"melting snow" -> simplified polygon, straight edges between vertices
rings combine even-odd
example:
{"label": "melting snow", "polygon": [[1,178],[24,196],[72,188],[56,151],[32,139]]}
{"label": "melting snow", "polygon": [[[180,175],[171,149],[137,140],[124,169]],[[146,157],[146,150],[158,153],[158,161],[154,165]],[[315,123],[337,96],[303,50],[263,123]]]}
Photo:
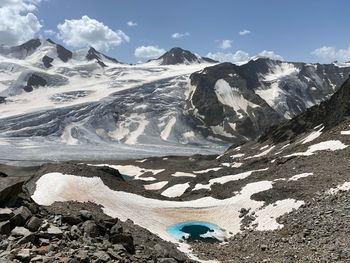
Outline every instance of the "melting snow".
{"label": "melting snow", "polygon": [[192,172],[198,174],[204,173],[207,173],[211,171],[217,171],[221,169],[223,169],[223,167],[218,167],[214,168],[209,168],[204,170],[194,171]]}
{"label": "melting snow", "polygon": [[327,193],[332,195],[336,194],[341,191],[349,191],[350,189],[350,182],[344,182],[343,184],[339,185],[335,188],[332,188],[327,191]]}
{"label": "melting snow", "polygon": [[284,157],[301,156],[309,156],[314,154],[315,152],[320,151],[328,150],[332,151],[341,150],[346,148],[349,147],[341,142],[342,141],[336,140],[328,140],[330,141],[321,142],[317,144],[309,146],[308,150],[304,152],[299,152],[284,156]]}
{"label": "melting snow", "polygon": [[322,133],[322,131],[324,128],[325,127],[321,127],[321,128],[317,130],[310,133],[307,137],[302,140],[302,144],[305,144],[314,140],[319,137]]}
{"label": "melting snow", "polygon": [[168,181],[162,181],[160,182],[159,182],[147,185],[144,185],[144,188],[147,190],[159,190],[163,188],[167,183],[168,185]]}
{"label": "melting snow", "polygon": [[247,113],[248,106],[253,108],[258,107],[260,106],[249,101],[243,97],[239,90],[239,89],[231,87],[228,82],[227,82],[223,79],[219,79],[216,83],[214,88],[218,99],[221,103],[234,109],[237,114],[238,114],[239,118],[243,117],[242,113],[238,111],[244,111],[242,112]]}
{"label": "melting snow", "polygon": [[[190,246],[185,243],[181,243],[167,232],[168,227],[181,222],[192,221],[194,220],[208,222],[215,224],[224,229],[231,236],[236,234],[240,231],[241,221],[239,210],[243,207],[252,211],[257,211],[264,206],[264,202],[252,200],[251,196],[256,193],[268,190],[272,188],[272,181],[262,181],[248,184],[238,193],[234,196],[229,198],[220,200],[212,197],[206,197],[189,201],[166,201],[148,198],[134,194],[120,191],[114,191],[107,187],[99,177],[89,178],[57,173],[51,173],[41,176],[36,183],[36,189],[32,197],[35,202],[41,205],[50,205],[57,201],[71,201],[86,202],[90,201],[102,206],[103,212],[110,216],[119,218],[123,221],[130,219],[136,224],[150,231],[165,240],[180,244],[179,249],[184,252],[189,254],[190,258],[197,259],[194,255],[190,254]],[[273,211],[273,207],[269,207],[271,215],[277,212],[279,216],[283,212],[288,213],[300,203],[291,201],[284,205],[282,210],[282,206],[277,206],[278,212]],[[270,220],[271,227],[276,226],[272,220]],[[264,216],[264,211],[257,214]],[[281,203],[285,204],[282,199]]]}
{"label": "melting snow", "polygon": [[182,195],[190,186],[190,184],[189,183],[186,183],[182,184],[177,184],[172,186],[168,188],[160,194],[163,196],[165,196],[171,198],[178,197]]}
{"label": "melting snow", "polygon": [[181,172],[176,172],[170,176],[179,177],[196,177],[196,175],[191,173]]}
{"label": "melting snow", "polygon": [[224,184],[231,181],[235,181],[243,179],[249,176],[254,172],[265,171],[269,169],[267,168],[264,169],[254,170],[232,175],[223,176],[218,178],[210,179],[208,184],[196,184],[193,190],[207,189],[210,190],[211,186],[216,183],[220,184]]}
{"label": "melting snow", "polygon": [[288,179],[288,181],[296,181],[300,179],[301,178],[303,178],[313,175],[313,173],[303,173],[295,175]]}
{"label": "melting snow", "polygon": [[271,146],[271,147],[264,151],[259,154],[253,156],[247,157],[244,159],[249,159],[261,157],[266,155],[276,146]]}

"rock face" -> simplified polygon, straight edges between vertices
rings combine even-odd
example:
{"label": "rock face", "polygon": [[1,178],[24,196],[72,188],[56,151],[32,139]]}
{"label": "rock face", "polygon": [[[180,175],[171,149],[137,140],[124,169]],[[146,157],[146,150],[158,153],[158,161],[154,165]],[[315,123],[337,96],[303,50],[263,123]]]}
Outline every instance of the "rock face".
{"label": "rock face", "polygon": [[104,67],[108,66],[104,63],[104,60],[106,60],[113,63],[119,64],[120,62],[114,58],[110,57],[99,52],[92,47],[91,46],[87,53],[86,58],[88,61],[95,60],[103,67]]}
{"label": "rock face", "polygon": [[350,72],[350,68],[342,67],[332,64],[327,65],[283,62],[264,58],[259,58],[241,66],[225,63],[206,68],[202,71],[191,75],[191,92],[188,97],[188,110],[191,115],[198,119],[198,123],[204,123],[207,127],[211,127],[212,132],[238,143],[257,138],[266,129],[270,126],[291,118],[303,112],[308,108],[330,97],[347,78]]}
{"label": "rock face", "polygon": [[170,50],[156,60],[160,61],[160,65],[169,65],[186,64],[201,63],[205,62],[210,63],[215,63],[216,61],[206,58],[200,57],[194,54],[187,50],[177,47],[175,47]]}
{"label": "rock face", "polygon": [[346,117],[350,116],[350,78],[348,78],[338,91],[328,100],[312,107],[305,112],[297,116],[291,120],[269,128],[266,133],[261,136],[259,140],[262,141],[269,139],[275,142],[280,142],[292,139],[300,134],[310,130],[319,125],[324,125],[327,130],[342,122]]}

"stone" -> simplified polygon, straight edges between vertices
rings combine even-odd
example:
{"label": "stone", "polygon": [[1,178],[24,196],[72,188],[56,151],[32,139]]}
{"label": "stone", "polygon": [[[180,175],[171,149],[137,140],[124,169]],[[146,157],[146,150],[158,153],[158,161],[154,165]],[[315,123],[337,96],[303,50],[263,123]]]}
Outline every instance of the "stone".
{"label": "stone", "polygon": [[30,218],[26,224],[26,228],[33,232],[37,231],[39,229],[43,222],[43,220],[37,217],[34,216]]}
{"label": "stone", "polygon": [[178,263],[178,261],[173,258],[158,258],[157,261],[157,263]]}
{"label": "stone", "polygon": [[110,236],[110,242],[113,244],[122,244],[129,253],[134,254],[135,252],[135,250],[133,238],[131,235],[127,234],[114,234]]}
{"label": "stone", "polygon": [[4,235],[8,235],[11,231],[11,223],[8,221],[3,221],[5,222],[0,222],[0,234]]}
{"label": "stone", "polygon": [[108,255],[109,254],[103,251],[98,251],[96,252],[92,255],[98,259],[96,260],[100,260],[100,262],[108,262],[110,260],[110,256]]}
{"label": "stone", "polygon": [[26,207],[22,206],[21,207],[15,210],[14,212],[14,216],[10,219],[12,225],[15,226],[24,226],[26,222],[32,215],[31,211]]}
{"label": "stone", "polygon": [[92,215],[90,211],[86,210],[81,210],[79,211],[80,217],[84,220],[90,220],[92,217]]}
{"label": "stone", "polygon": [[78,217],[73,215],[63,215],[62,218],[62,222],[65,223],[69,224],[70,225],[77,225],[83,221]]}
{"label": "stone", "polygon": [[0,221],[6,221],[10,219],[13,215],[13,213],[11,209],[7,208],[0,208]]}
{"label": "stone", "polygon": [[11,231],[11,235],[16,236],[20,236],[22,237],[31,235],[32,233],[31,231],[23,227],[16,227]]}
{"label": "stone", "polygon": [[83,223],[82,228],[83,229],[85,234],[90,237],[97,237],[101,235],[100,227],[93,221],[91,220],[89,220]]}
{"label": "stone", "polygon": [[15,258],[21,261],[22,262],[29,262],[32,256],[31,257],[30,249],[21,249],[17,254]]}
{"label": "stone", "polygon": [[60,236],[63,235],[63,231],[59,228],[56,226],[52,225],[51,224],[47,230],[47,233],[50,235],[56,236]]}
{"label": "stone", "polygon": [[70,230],[70,236],[74,239],[78,239],[82,234],[81,230],[77,227],[79,226],[73,225]]}

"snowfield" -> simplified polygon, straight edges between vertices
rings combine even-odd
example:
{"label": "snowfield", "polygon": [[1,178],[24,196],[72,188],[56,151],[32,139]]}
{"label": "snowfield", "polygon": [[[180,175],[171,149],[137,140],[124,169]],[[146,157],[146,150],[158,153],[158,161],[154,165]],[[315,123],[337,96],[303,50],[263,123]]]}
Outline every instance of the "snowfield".
{"label": "snowfield", "polygon": [[[66,174],[56,173],[49,173],[40,177],[36,183],[36,189],[32,196],[33,200],[40,205],[50,205],[57,201],[63,202],[67,201],[92,202],[102,206],[103,212],[112,217],[117,217],[124,221],[130,218],[136,224],[149,230],[165,240],[180,244],[179,249],[186,253],[190,253],[190,246],[185,243],[181,243],[174,237],[169,234],[166,230],[171,226],[183,222],[194,220],[208,222],[215,224],[226,231],[226,237],[234,235],[240,231],[241,220],[239,211],[243,208],[248,209],[258,215],[255,221],[258,229],[265,230],[270,230],[282,227],[274,219],[301,206],[304,202],[291,199],[282,200],[277,202],[275,207],[271,205],[264,207],[264,201],[255,201],[250,198],[253,194],[273,188],[273,182],[269,181],[261,181],[248,184],[238,193],[230,198],[221,200],[210,197],[206,197],[190,201],[163,201],[155,199],[146,198],[135,194],[119,191],[114,191],[107,187],[100,178],[95,177],[89,178]],[[193,258],[197,259],[194,255],[188,254]],[[186,186],[181,186],[182,191]]]}

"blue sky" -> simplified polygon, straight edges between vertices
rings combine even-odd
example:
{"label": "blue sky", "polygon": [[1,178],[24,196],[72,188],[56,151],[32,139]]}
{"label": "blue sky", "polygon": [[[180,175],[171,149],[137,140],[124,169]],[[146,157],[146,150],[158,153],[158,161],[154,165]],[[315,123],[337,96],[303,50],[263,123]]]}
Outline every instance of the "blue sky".
{"label": "blue sky", "polygon": [[[350,60],[350,36],[348,28],[350,17],[348,13],[350,9],[350,1],[344,0],[315,0],[311,1],[303,0],[284,1],[280,0],[244,0],[239,1],[227,0],[210,1],[206,0],[179,0],[175,1],[157,0],[129,0],[125,1],[113,0],[0,0],[0,9],[5,7],[10,1],[22,1],[27,4],[32,4],[37,9],[28,9],[20,11],[19,15],[24,16],[32,12],[38,20],[32,29],[34,35],[49,37],[73,50],[94,43],[104,52],[124,62],[134,63],[140,60],[146,61],[148,56],[154,56],[160,52],[178,46],[204,56],[209,55],[227,58],[233,60],[232,56],[239,50],[238,57],[256,55],[264,51],[271,51],[272,57],[276,54],[289,61],[326,62],[334,60]],[[83,27],[88,22],[99,23],[97,27],[102,29],[102,33],[96,31],[85,41],[84,37],[87,33]],[[135,57],[135,50],[143,45],[146,49],[139,50],[139,57]],[[179,33],[185,36],[178,38],[171,38],[173,33]],[[127,26],[128,20],[138,24],[133,26]],[[78,39],[71,39],[74,34],[76,38],[79,33],[83,36]],[[250,31],[248,34],[240,35],[244,30]],[[82,23],[82,16],[87,16],[84,23]],[[108,37],[112,31],[117,34]],[[61,25],[61,30],[56,26]]]}

